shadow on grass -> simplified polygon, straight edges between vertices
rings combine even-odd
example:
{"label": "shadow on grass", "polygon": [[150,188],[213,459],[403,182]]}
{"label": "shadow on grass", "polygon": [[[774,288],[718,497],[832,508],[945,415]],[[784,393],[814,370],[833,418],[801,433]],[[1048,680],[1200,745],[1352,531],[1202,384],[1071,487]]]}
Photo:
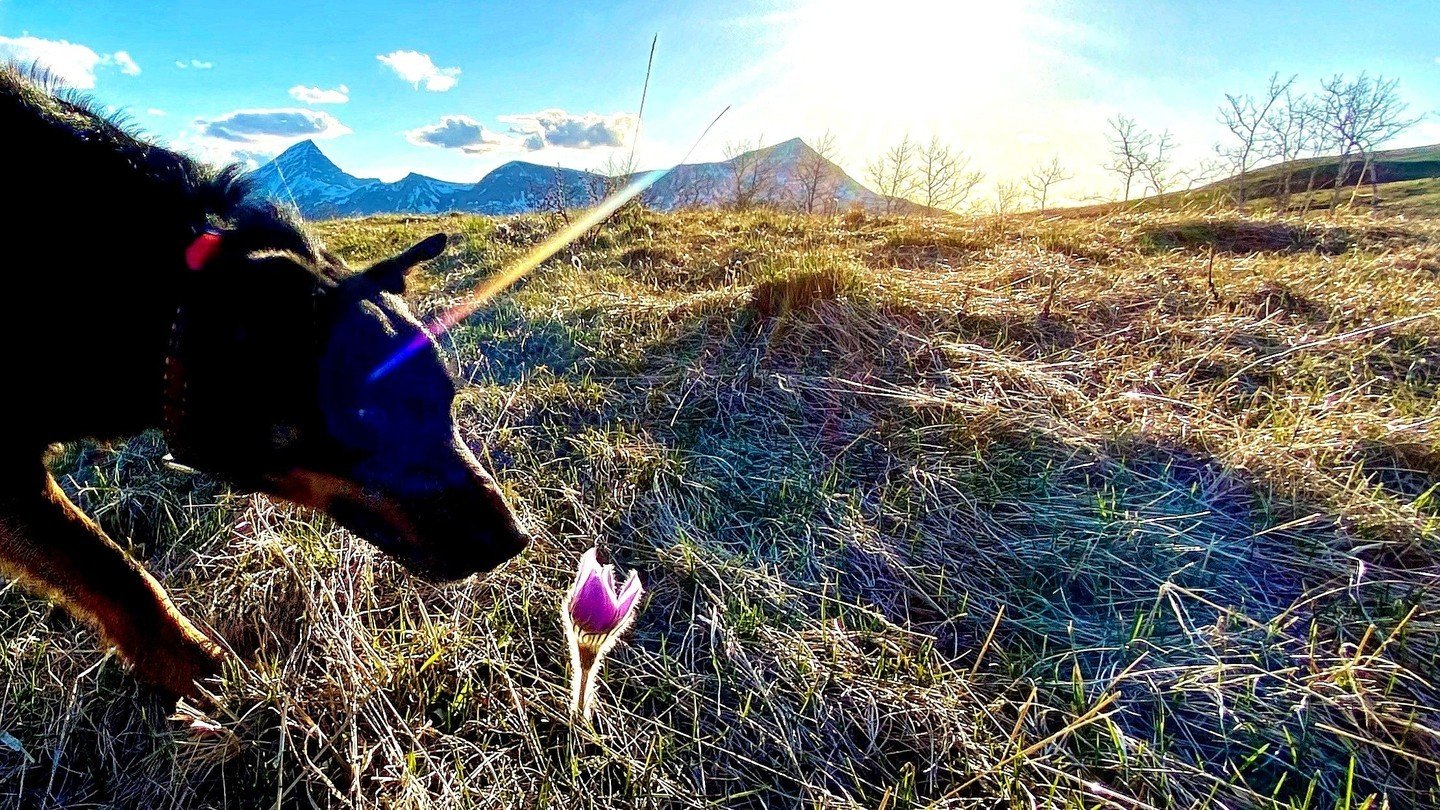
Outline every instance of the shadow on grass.
{"label": "shadow on grass", "polygon": [[[827,377],[804,373],[804,357],[781,351],[748,375],[723,365],[707,366],[679,407],[636,417],[688,459],[686,477],[704,485],[720,517],[693,525],[709,546],[750,565],[777,566],[813,597],[801,599],[802,612],[825,616],[828,603],[813,592],[879,612],[889,624],[922,634],[959,669],[982,665],[976,683],[999,683],[1019,672],[1043,687],[1057,709],[1073,693],[1077,715],[1120,673],[1141,664],[1147,675],[1115,684],[1122,698],[1112,722],[1125,738],[1219,778],[1232,766],[1243,770],[1248,791],[1302,801],[1310,789],[1340,797],[1352,745],[1344,736],[1315,733],[1316,721],[1363,734],[1341,702],[1315,702],[1299,672],[1337,645],[1357,643],[1366,621],[1389,633],[1429,591],[1379,546],[1356,552],[1366,531],[1317,504],[1280,500],[1273,484],[1225,466],[1194,448],[1139,437],[1082,446],[981,409],[889,394],[894,377],[861,372],[852,386],[837,379],[857,369],[832,363]],[[1139,796],[1147,789],[1124,764],[1134,753],[1099,731],[1075,736],[1072,755]],[[1403,755],[1358,760],[1354,778],[1368,790],[1425,791],[1425,771]],[[1426,671],[1428,641],[1387,653],[1408,670]],[[750,334],[712,357],[756,356],[762,339]],[[1362,558],[1375,582],[1346,588]],[[1416,686],[1401,702],[1427,706],[1429,686]],[[991,660],[975,661],[995,626]],[[1222,718],[1243,716],[1241,731]],[[1013,334],[1010,324],[981,324]],[[859,610],[853,627],[870,627]]]}
{"label": "shadow on grass", "polygon": [[1290,223],[1237,220],[1198,220],[1191,222],[1143,228],[1139,233],[1137,241],[1142,250],[1159,253],[1177,250],[1193,251],[1213,249],[1218,253],[1233,254],[1314,252],[1329,255],[1344,253],[1356,243],[1358,236],[1345,229],[1295,225]]}

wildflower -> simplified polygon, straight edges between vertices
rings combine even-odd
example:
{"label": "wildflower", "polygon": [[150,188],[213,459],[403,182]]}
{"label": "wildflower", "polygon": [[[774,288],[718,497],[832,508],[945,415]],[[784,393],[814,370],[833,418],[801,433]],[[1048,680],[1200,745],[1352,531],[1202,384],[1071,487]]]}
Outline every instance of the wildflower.
{"label": "wildflower", "polygon": [[588,720],[591,714],[595,682],[604,657],[613,647],[632,620],[643,590],[637,572],[631,571],[623,586],[616,590],[614,565],[598,563],[596,548],[590,548],[580,559],[577,576],[562,605],[562,620],[570,643],[572,686],[571,715]]}

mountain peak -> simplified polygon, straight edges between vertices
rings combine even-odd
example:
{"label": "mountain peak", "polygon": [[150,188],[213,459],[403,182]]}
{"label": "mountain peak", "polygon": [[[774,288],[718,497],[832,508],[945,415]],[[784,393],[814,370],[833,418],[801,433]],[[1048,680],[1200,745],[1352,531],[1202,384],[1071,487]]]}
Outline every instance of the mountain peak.
{"label": "mountain peak", "polygon": [[329,159],[312,140],[307,139],[294,144],[286,149],[272,161],[288,170],[292,167],[303,166],[330,175],[342,173],[338,166]]}
{"label": "mountain peak", "polygon": [[534,163],[517,159],[508,161],[492,171],[518,171],[543,168],[544,167]]}
{"label": "mountain peak", "polygon": [[316,143],[311,139],[306,139],[293,144],[284,150],[279,156],[307,156],[313,154],[324,156]]}
{"label": "mountain peak", "polygon": [[814,151],[802,138],[796,137],[773,145],[764,150],[770,154],[788,157],[797,157],[806,155]]}
{"label": "mountain peak", "polygon": [[351,190],[368,185],[377,181],[350,176],[327,157],[313,141],[307,139],[292,145],[277,156],[251,173],[252,183],[264,194],[274,199],[293,203],[303,211],[317,210],[312,206],[307,207],[302,201],[312,196],[322,197],[327,202]]}

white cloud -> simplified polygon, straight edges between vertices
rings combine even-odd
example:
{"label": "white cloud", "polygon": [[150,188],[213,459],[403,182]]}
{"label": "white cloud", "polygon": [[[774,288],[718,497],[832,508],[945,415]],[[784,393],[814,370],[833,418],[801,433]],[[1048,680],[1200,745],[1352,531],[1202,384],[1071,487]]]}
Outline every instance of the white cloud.
{"label": "white cloud", "polygon": [[189,61],[179,60],[175,61],[175,66],[181,70],[192,68],[199,70],[208,70],[214,68],[214,63],[210,61],[204,61],[197,59],[190,59]]}
{"label": "white cloud", "polygon": [[346,85],[342,84],[334,89],[327,89],[297,85],[289,89],[289,93],[292,97],[301,102],[314,105],[323,104],[343,104],[349,101],[349,91]]}
{"label": "white cloud", "polygon": [[35,65],[72,87],[86,90],[95,88],[97,67],[114,67],[126,75],[137,75],[141,72],[140,65],[124,50],[102,55],[87,46],[62,40],[51,40],[25,35],[14,38],[0,36],[0,61],[9,61],[24,66]]}
{"label": "white cloud", "polygon": [[350,129],[333,116],[326,112],[295,108],[255,109],[237,110],[215,119],[197,119],[203,136],[237,142],[256,143],[271,139],[331,138],[350,133]]}
{"label": "white cloud", "polygon": [[376,59],[391,68],[401,79],[410,83],[418,89],[422,83],[427,91],[442,92],[452,89],[457,83],[461,70],[457,67],[443,68],[436,66],[429,55],[414,51],[398,50],[387,54],[378,55]]}
{"label": "white cloud", "polygon": [[636,116],[626,113],[603,115],[592,113],[572,114],[559,109],[549,109],[534,113],[517,115],[498,116],[498,120],[511,125],[510,132],[521,137],[524,148],[533,151],[548,147],[583,149],[624,146],[628,142],[636,127]]}
{"label": "white cloud", "polygon": [[109,63],[115,64],[123,74],[132,76],[141,74],[141,69],[137,62],[133,59],[127,51],[120,50],[116,52],[108,57]]}
{"label": "white cloud", "polygon": [[440,147],[450,149],[458,149],[467,154],[477,154],[519,146],[514,139],[487,130],[480,122],[463,115],[452,116],[442,116],[439,122],[407,132],[407,139],[416,145]]}
{"label": "white cloud", "polygon": [[165,110],[153,107],[146,110],[147,114],[157,117],[163,117],[168,114]]}
{"label": "white cloud", "polygon": [[604,115],[592,113],[572,114],[559,109],[549,109],[534,113],[497,116],[499,120],[509,125],[507,131],[499,133],[490,130],[472,117],[461,115],[445,115],[437,122],[406,132],[407,140],[416,145],[458,150],[473,155],[502,151],[522,152],[554,148],[581,150],[606,147],[612,148],[626,145],[635,131],[636,117],[627,113]]}
{"label": "white cloud", "polygon": [[352,130],[327,112],[298,108],[237,109],[219,117],[194,119],[194,127],[188,129],[175,139],[174,146],[206,162],[217,165],[236,162],[253,167],[297,142],[308,139],[323,140],[350,134]]}

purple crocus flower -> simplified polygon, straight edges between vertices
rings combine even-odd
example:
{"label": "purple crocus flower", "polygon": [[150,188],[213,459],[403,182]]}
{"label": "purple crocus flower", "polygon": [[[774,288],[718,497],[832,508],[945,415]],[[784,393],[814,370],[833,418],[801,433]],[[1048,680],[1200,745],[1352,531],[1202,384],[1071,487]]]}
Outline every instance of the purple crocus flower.
{"label": "purple crocus flower", "polygon": [[614,565],[598,563],[596,548],[591,548],[582,555],[576,578],[562,606],[562,618],[570,645],[572,668],[572,714],[588,721],[592,707],[594,686],[603,658],[613,647],[632,620],[643,590],[637,572],[631,571],[623,586],[616,590]]}

